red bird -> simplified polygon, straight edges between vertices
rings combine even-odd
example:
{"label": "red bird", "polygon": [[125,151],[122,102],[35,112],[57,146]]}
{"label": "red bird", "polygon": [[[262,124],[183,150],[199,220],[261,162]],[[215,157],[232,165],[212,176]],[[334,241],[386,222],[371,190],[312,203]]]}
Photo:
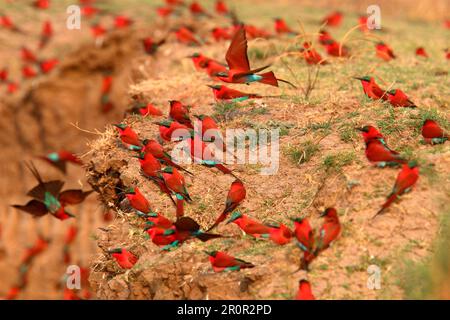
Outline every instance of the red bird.
{"label": "red bird", "polygon": [[169,16],[170,15],[175,12],[173,7],[169,6],[163,6],[156,8],[157,13],[160,17],[164,18]]}
{"label": "red bird", "polygon": [[151,103],[136,103],[126,112],[133,114],[139,114],[144,117],[151,116],[155,116],[155,117],[163,115],[162,111],[157,108]]}
{"label": "red bird", "polygon": [[37,58],[35,54],[29,49],[26,47],[22,47],[21,50],[21,55],[22,59],[24,62],[35,63],[37,62]]}
{"label": "red bird", "polygon": [[165,43],[166,39],[163,39],[157,42],[153,42],[155,41],[150,37],[147,37],[142,40],[145,52],[150,55],[153,55],[161,45]]}
{"label": "red bird", "polygon": [[392,49],[386,44],[382,42],[380,42],[375,45],[376,50],[376,56],[386,61],[389,61],[396,58],[396,57],[394,54]]}
{"label": "red bird", "polygon": [[107,30],[102,26],[98,23],[95,23],[90,26],[91,33],[95,39],[99,38],[106,34]]}
{"label": "red bird", "polygon": [[262,98],[262,96],[258,95],[258,94],[246,93],[233,89],[230,88],[223,85],[208,85],[213,91],[216,100],[223,100],[242,101],[255,98]]}
{"label": "red bird", "polygon": [[8,82],[7,87],[7,92],[10,94],[14,94],[19,88],[19,87],[18,83],[14,82]]}
{"label": "red bird", "polygon": [[308,64],[312,65],[313,64],[321,64],[323,65],[328,64],[314,48],[312,47],[310,42],[304,42],[303,46],[304,47],[300,49],[300,52],[302,56]]}
{"label": "red bird", "polygon": [[90,5],[86,5],[81,8],[81,14],[83,17],[90,18],[94,16],[99,13],[100,13],[100,10]]}
{"label": "red bird", "polygon": [[349,51],[347,47],[342,45],[337,42],[333,40],[330,41],[329,41],[325,44],[325,48],[327,52],[328,55],[336,57],[348,57],[349,55]]}
{"label": "red bird", "polygon": [[372,139],[366,143],[366,148],[365,153],[368,160],[372,163],[379,167],[392,166],[396,166],[406,163],[406,160],[401,157],[398,152],[394,151],[390,149],[381,141],[377,139]]}
{"label": "red bird", "polygon": [[168,142],[172,141],[172,138],[176,140],[179,140],[179,135],[173,136],[175,132],[185,135],[185,134],[189,136],[189,131],[190,129],[186,126],[176,121],[170,120],[163,120],[165,121],[160,121],[155,123],[160,126],[159,127],[160,136],[164,141],[168,141]]}
{"label": "red bird", "polygon": [[146,153],[150,153],[152,155],[162,163],[166,164],[166,165],[174,167],[187,173],[192,175],[192,173],[191,173],[174,162],[173,161],[171,155],[167,153],[161,145],[156,140],[150,139],[145,139],[143,142],[144,147],[142,151],[142,152]]}
{"label": "red bird", "polygon": [[321,252],[328,248],[333,241],[338,237],[341,231],[341,227],[336,209],[334,208],[328,208],[320,215],[325,219],[323,224],[319,231],[319,233],[317,241],[317,245],[315,249],[314,254],[316,256]]}
{"label": "red bird", "polygon": [[279,245],[284,245],[288,243],[290,243],[291,240],[293,235],[291,230],[286,226],[285,225],[280,223],[279,225],[270,225],[270,239],[275,243]]}
{"label": "red bird", "polygon": [[149,178],[158,178],[160,177],[159,172],[161,169],[161,165],[159,161],[150,153],[141,153],[138,157],[141,167],[142,172]]}
{"label": "red bird", "polygon": [[427,53],[423,47],[418,47],[415,52],[416,56],[421,56],[425,58],[428,58],[428,54]]}
{"label": "red bird", "polygon": [[360,16],[359,19],[359,27],[360,31],[365,32],[369,32],[370,30],[367,25],[368,19],[368,17],[366,16]]}
{"label": "red bird", "polygon": [[134,254],[130,252],[125,249],[119,248],[111,250],[108,251],[116,261],[122,269],[130,269],[135,265],[139,258],[134,255]]}
{"label": "red bird", "polygon": [[401,170],[398,175],[393,189],[387,198],[387,201],[383,204],[381,208],[373,218],[374,218],[385,211],[398,197],[410,191],[416,183],[419,177],[419,169],[416,161],[411,161],[403,166]]}
{"label": "red bird", "polygon": [[157,213],[152,212],[147,215],[147,223],[146,221],[147,226],[160,228],[167,229],[172,228],[173,224],[169,219]]}
{"label": "red bird", "polygon": [[224,1],[220,0],[217,0],[215,4],[215,10],[217,14],[222,15],[226,15],[230,14],[230,12]]}
{"label": "red bird", "polygon": [[7,82],[8,78],[8,70],[9,69],[5,68],[1,70],[0,71],[0,82]]}
{"label": "red bird", "polygon": [[296,244],[302,251],[312,253],[315,241],[314,237],[314,233],[309,222],[307,218],[301,219],[303,218],[296,218],[291,220],[295,221],[294,222],[294,228],[295,226],[294,234],[296,238]]}
{"label": "red bird", "polygon": [[149,201],[146,198],[140,191],[137,187],[133,188],[130,188],[125,194],[132,208],[143,214],[147,214],[152,211]]}
{"label": "red bird", "polygon": [[38,9],[44,10],[49,8],[50,4],[50,0],[36,0],[33,2],[33,6]]}
{"label": "red bird", "polygon": [[247,41],[245,29],[241,26],[236,31],[226,54],[226,60],[230,70],[217,73],[216,76],[221,80],[228,83],[245,83],[258,82],[278,87],[278,80],[289,84],[294,87],[292,84],[284,80],[277,79],[272,71],[261,74],[256,74],[259,72],[271,66],[269,65],[252,70],[251,71],[247,53]]}
{"label": "red bird", "polygon": [[342,23],[343,17],[342,13],[338,11],[335,11],[324,18],[321,22],[324,24],[326,23],[326,25],[334,27],[337,27]]}
{"label": "red bird", "polygon": [[52,25],[50,21],[45,21],[43,25],[39,46],[39,49],[41,49],[45,47],[48,43],[53,35],[53,30]]}
{"label": "red bird", "polygon": [[122,124],[115,124],[113,125],[117,128],[119,132],[119,136],[122,142],[128,148],[132,150],[140,150],[142,146],[142,144],[136,132],[130,127],[125,124],[121,123]]}
{"label": "red bird", "polygon": [[295,299],[298,300],[315,300],[315,298],[312,292],[310,283],[308,281],[304,279],[303,279],[299,281],[299,286],[297,294]]}
{"label": "red bird", "polygon": [[29,79],[34,78],[37,76],[37,72],[30,66],[26,65],[22,67],[22,75],[25,79]]}
{"label": "red bird", "polygon": [[225,220],[229,213],[234,211],[245,198],[246,196],[246,190],[244,185],[242,181],[237,178],[231,185],[230,189],[228,193],[225,205],[225,209],[215,222],[212,227],[210,227],[208,231],[216,227],[220,223]]}
{"label": "red bird", "polygon": [[328,31],[324,30],[320,30],[319,33],[318,39],[320,44],[325,45],[329,43],[335,42],[335,41]]}
{"label": "red bird", "polygon": [[206,16],[210,16],[205,10],[197,1],[193,1],[189,7],[190,12],[195,16],[202,16],[200,15]]}
{"label": "red bird", "polygon": [[205,56],[199,53],[195,53],[187,57],[190,58],[191,58],[193,62],[195,67],[197,70],[201,70],[206,68],[206,62],[207,62],[212,59]]}
{"label": "red bird", "polygon": [[187,190],[185,180],[183,176],[176,168],[172,167],[167,167],[162,170],[162,176],[167,187],[171,191],[178,197],[180,196],[188,202],[191,202],[192,200]]}
{"label": "red bird", "polygon": [[255,220],[250,218],[246,215],[244,215],[237,211],[234,211],[227,223],[234,223],[239,226],[240,229],[247,234],[252,236],[255,238],[270,238],[271,228]]}
{"label": "red bird", "polygon": [[220,63],[216,61],[211,59],[204,64],[206,71],[206,72],[212,79],[217,80],[221,80],[215,76],[217,75],[217,74],[222,72],[226,72],[228,70],[227,67]]}
{"label": "red bird", "polygon": [[167,250],[173,243],[176,247],[177,243],[177,236],[175,226],[172,226],[172,227],[168,229],[157,227],[152,227],[150,224],[146,231],[150,237],[150,238],[155,245],[160,246],[167,246]]}
{"label": "red bird", "polygon": [[213,38],[218,42],[222,40],[230,40],[232,37],[232,35],[229,29],[227,28],[214,27],[211,31]]}
{"label": "red bird", "polygon": [[280,18],[276,18],[274,19],[275,23],[275,30],[277,34],[288,34],[293,35],[298,34],[292,30],[287,24],[284,19]]}
{"label": "red bird", "polygon": [[220,251],[213,251],[211,252],[204,252],[209,255],[209,259],[213,268],[214,272],[229,271],[238,271],[245,268],[253,268],[254,266],[253,264],[229,255],[227,253]]}
{"label": "red bird", "polygon": [[57,59],[47,59],[49,60],[44,60],[39,62],[39,66],[41,73],[46,74],[50,72],[59,64],[59,60]]}
{"label": "red bird", "polygon": [[355,79],[360,80],[363,87],[363,90],[366,96],[373,100],[377,100],[381,99],[383,100],[387,100],[388,98],[387,92],[380,88],[373,77],[365,76],[363,77],[355,77]]}
{"label": "red bird", "polygon": [[395,89],[388,92],[388,100],[393,107],[398,107],[415,108],[417,107],[408,97],[404,92],[399,89]]}
{"label": "red bird", "polygon": [[192,122],[189,115],[190,109],[191,107],[187,105],[182,104],[180,101],[175,100],[171,100],[170,102],[169,100],[170,106],[169,117],[174,120],[188,127],[189,128],[193,128]]}
{"label": "red bird", "polygon": [[70,152],[65,150],[61,150],[59,151],[50,153],[44,156],[40,156],[39,158],[44,160],[46,161],[57,168],[62,172],[65,174],[66,172],[66,167],[68,162],[78,165],[82,165],[82,162],[77,156]]}
{"label": "red bird", "polygon": [[180,43],[189,45],[194,46],[199,46],[203,43],[202,42],[191,30],[186,27],[180,27],[179,29],[175,31],[175,36],[176,34],[177,39]]}
{"label": "red bird", "polygon": [[424,121],[421,131],[423,137],[426,143],[433,144],[441,144],[450,139],[449,135],[444,132],[443,130],[436,121],[429,119],[428,119]]}
{"label": "red bird", "polygon": [[367,145],[369,141],[374,140],[378,140],[383,143],[382,144],[386,146],[386,140],[384,136],[374,127],[369,125],[361,128],[357,128],[357,130],[361,131],[364,141],[365,144]]}
{"label": "red bird", "polygon": [[119,15],[119,16],[114,17],[114,26],[116,29],[120,29],[125,28],[131,26],[134,22],[130,18],[123,15]]}

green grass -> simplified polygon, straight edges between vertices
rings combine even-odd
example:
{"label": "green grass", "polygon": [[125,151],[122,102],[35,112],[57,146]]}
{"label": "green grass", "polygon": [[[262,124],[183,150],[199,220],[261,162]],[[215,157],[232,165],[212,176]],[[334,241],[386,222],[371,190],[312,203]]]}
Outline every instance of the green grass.
{"label": "green grass", "polygon": [[285,152],[286,154],[294,164],[299,165],[310,161],[313,156],[319,151],[319,147],[317,143],[315,143],[311,140],[307,140],[300,145],[298,146],[292,146],[288,148]]}
{"label": "green grass", "polygon": [[346,166],[352,164],[356,158],[355,152],[351,151],[344,151],[338,153],[326,155],[323,159],[322,164],[326,171],[331,171],[340,172],[344,166]]}

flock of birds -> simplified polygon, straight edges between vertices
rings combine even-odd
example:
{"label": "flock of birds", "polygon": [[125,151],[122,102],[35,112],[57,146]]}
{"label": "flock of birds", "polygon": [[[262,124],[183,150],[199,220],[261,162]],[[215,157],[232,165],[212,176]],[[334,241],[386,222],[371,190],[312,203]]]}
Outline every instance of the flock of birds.
{"label": "flock of birds", "polygon": [[[150,240],[164,251],[176,249],[188,240],[198,239],[204,242],[227,236],[211,232],[224,222],[234,224],[246,234],[256,239],[266,239],[278,245],[286,245],[293,242],[301,253],[299,269],[308,271],[311,263],[339,237],[342,229],[336,208],[328,208],[322,212],[323,224],[318,228],[313,228],[307,218],[292,218],[293,230],[282,223],[267,224],[256,220],[236,210],[246,197],[246,190],[244,182],[214,156],[215,152],[227,152],[218,123],[210,115],[191,115],[189,106],[180,101],[171,100],[167,119],[163,119],[164,113],[151,103],[135,103],[127,112],[147,117],[155,117],[159,130],[159,136],[153,140],[142,137],[125,123],[115,124],[122,146],[139,161],[142,174],[154,183],[156,187],[173,202],[176,212],[176,219],[172,220],[153,210],[150,202],[136,185],[122,192],[135,214],[146,222],[144,229]],[[215,27],[211,32],[215,41],[231,40],[225,56],[226,64],[198,53],[190,55],[196,69],[204,72],[216,82],[239,84],[248,84],[256,82],[277,87],[280,82],[296,87],[290,82],[277,78],[273,71],[267,71],[270,65],[254,68],[250,67],[247,38],[269,38],[275,36],[269,32],[238,20],[236,14],[228,9],[224,1],[218,0],[215,6],[216,14],[230,18],[231,27]],[[205,232],[195,220],[184,215],[184,205],[192,201],[186,185],[185,175],[194,175],[172,158],[164,144],[171,141],[184,141],[186,153],[197,164],[216,169],[235,178],[229,189],[224,209]],[[420,177],[417,161],[407,159],[388,147],[385,137],[373,126],[368,125],[360,128],[366,148],[365,152],[368,160],[379,168],[402,166],[393,188],[386,201],[374,217],[382,213],[403,194],[410,191]],[[39,183],[26,194],[33,199],[24,205],[13,206],[38,218],[50,214],[61,221],[74,217],[65,207],[81,203],[93,191],[73,190],[62,191],[64,181],[44,181],[32,163],[28,167]],[[394,107],[413,108],[417,107],[401,89],[382,90],[371,76],[355,77],[361,81],[364,93],[369,99],[386,101]],[[253,264],[232,256],[224,251],[206,252],[214,272],[237,271],[247,268],[254,268]],[[186,8],[198,19],[209,19],[214,17],[195,1],[188,6],[181,0],[166,0],[166,5],[157,9],[158,15],[164,18],[181,14]],[[223,85],[210,85],[216,100],[239,102],[243,100],[265,98],[259,94],[242,92]],[[327,30],[321,29],[318,41],[330,56],[345,57],[351,56],[349,48],[335,41]],[[425,142],[431,144],[445,143],[450,138],[436,122],[428,118],[423,124],[422,133]],[[41,157],[64,173],[68,162],[79,165],[81,161],[72,153],[63,150]],[[198,36],[193,29],[183,26],[172,31],[178,42],[191,46],[200,46],[208,42]],[[125,248],[115,248],[108,251],[122,269],[131,269],[140,258]],[[299,54],[308,64],[327,65],[330,61],[322,58],[311,42],[304,42]],[[109,99],[113,79],[111,74],[105,74],[102,87],[102,109],[105,113],[113,108],[113,102]],[[49,62],[40,60],[28,49],[22,48],[23,61],[36,64],[47,73],[57,63],[50,63],[51,68],[45,67]],[[144,51],[152,57],[167,40],[155,41],[148,36],[142,42]],[[305,279],[300,279],[296,299],[314,299],[310,283]],[[376,43],[376,55],[384,60],[395,59],[393,51],[386,43]],[[277,35],[298,35],[280,17],[274,21]],[[94,0],[81,1],[86,18],[101,14],[101,9],[96,9]],[[323,20],[324,25],[331,27],[339,26],[343,18],[342,12],[334,12]],[[130,27],[133,22],[129,17],[115,16],[115,28]],[[92,22],[91,29],[95,38],[101,37],[109,32],[97,22]],[[29,252],[24,261],[25,265],[46,247],[43,242]],[[46,26],[40,43],[45,46],[51,36],[51,27]],[[365,17],[361,17],[359,24],[361,31],[368,32]],[[72,230],[66,238],[67,248],[76,232]],[[25,78],[32,77],[27,64],[23,73]],[[427,56],[424,48],[418,48],[416,55]],[[36,1],[38,7],[48,5],[50,1]],[[67,292],[66,298],[81,298],[72,292]],[[189,132],[188,136],[176,135],[179,129]],[[11,22],[1,24],[19,32]],[[0,80],[7,81],[7,72],[2,71]],[[196,122],[201,125],[201,132],[196,131]],[[16,290],[23,288],[17,285]]]}

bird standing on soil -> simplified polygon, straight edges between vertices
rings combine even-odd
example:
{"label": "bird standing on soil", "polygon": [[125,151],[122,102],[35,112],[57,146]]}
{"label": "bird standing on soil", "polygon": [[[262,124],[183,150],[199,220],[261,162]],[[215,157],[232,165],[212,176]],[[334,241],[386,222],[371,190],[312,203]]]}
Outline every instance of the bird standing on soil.
{"label": "bird standing on soil", "polygon": [[115,249],[109,250],[108,253],[111,254],[113,258],[114,258],[121,268],[126,269],[130,269],[135,265],[138,260],[138,257],[137,257],[132,253],[122,248],[117,248]]}
{"label": "bird standing on soil", "polygon": [[270,228],[270,237],[269,237],[272,241],[273,242],[279,245],[284,245],[290,243],[292,239],[293,234],[291,230],[286,226],[284,224],[280,223],[281,224],[274,224],[268,225]]}
{"label": "bird standing on soil", "polygon": [[369,125],[359,128],[355,128],[361,132],[365,143],[367,144],[369,141],[374,139],[378,140],[383,143],[383,145],[387,146],[385,137],[384,137],[378,129],[373,126]]}
{"label": "bird standing on soil", "polygon": [[261,74],[257,74],[271,65],[267,65],[253,70],[250,67],[247,51],[247,43],[246,32],[243,26],[240,26],[235,33],[226,54],[226,59],[229,69],[230,70],[217,73],[216,76],[221,80],[228,83],[244,83],[248,84],[252,82],[258,82],[278,87],[278,80],[289,84],[294,87],[294,85],[287,81],[281,79],[277,79],[272,71]]}
{"label": "bird standing on soil", "polygon": [[387,166],[394,167],[407,162],[398,152],[392,150],[382,141],[378,139],[372,139],[366,143],[366,148],[365,153],[368,160],[373,163],[377,166],[382,168]]}
{"label": "bird standing on soil", "polygon": [[232,223],[236,224],[242,231],[249,235],[255,238],[266,238],[266,239],[270,237],[271,228],[235,210],[226,224]]}
{"label": "bird standing on soil", "polygon": [[355,77],[355,79],[360,80],[363,87],[363,90],[366,96],[373,100],[380,100],[378,99],[386,100],[388,99],[387,92],[380,88],[373,77],[365,76],[363,77]]}
{"label": "bird standing on soil", "polygon": [[229,271],[238,271],[245,268],[253,268],[254,266],[253,264],[237,258],[233,257],[222,251],[214,251],[210,252],[204,252],[209,255],[209,259],[213,268],[214,272]]}
{"label": "bird standing on soil", "polygon": [[299,281],[299,285],[297,294],[295,299],[298,300],[315,300],[315,298],[312,292],[310,283],[309,282],[309,281],[303,279]]}
{"label": "bird standing on soil", "polygon": [[166,39],[163,39],[157,42],[155,42],[151,37],[147,37],[141,40],[145,51],[148,55],[152,55],[155,54],[159,47],[166,42]]}
{"label": "bird standing on soil", "polygon": [[171,100],[170,102],[169,100],[170,106],[169,117],[174,120],[188,127],[189,128],[193,128],[192,122],[189,115],[191,106],[185,105],[179,101],[175,100]]}
{"label": "bird standing on soil", "polygon": [[277,34],[283,34],[296,35],[297,33],[292,30],[287,24],[284,19],[280,18],[276,18],[274,19],[275,25],[275,30]]}
{"label": "bird standing on soil", "polygon": [[386,44],[383,42],[380,42],[375,45],[376,50],[376,56],[386,61],[389,61],[396,58],[395,54],[394,54],[392,49]]}
{"label": "bird standing on soil", "polygon": [[302,251],[312,253],[315,243],[314,232],[307,218],[294,218],[290,220],[294,221],[294,235],[296,239],[296,244]]}
{"label": "bird standing on soil", "polygon": [[138,215],[145,215],[151,212],[152,211],[149,202],[144,195],[140,192],[139,188],[135,187],[136,188],[131,188],[126,191],[125,194],[132,208],[136,210],[138,213]]}
{"label": "bird standing on soil", "polygon": [[428,119],[424,121],[421,131],[422,135],[424,139],[425,143],[432,144],[441,144],[450,139],[450,136],[443,131],[443,130],[436,121],[429,119]]}
{"label": "bird standing on soil", "polygon": [[399,89],[395,89],[388,92],[388,100],[390,104],[394,107],[417,108],[415,107],[417,107],[408,97],[404,92]]}
{"label": "bird standing on soil", "polygon": [[388,195],[387,200],[373,218],[381,214],[388,208],[389,208],[392,203],[402,195],[410,191],[416,183],[419,177],[419,170],[418,165],[416,161],[411,161],[406,164],[404,164],[401,170],[398,175],[394,186],[390,194]]}
{"label": "bird standing on soil", "polygon": [[208,85],[213,91],[214,96],[216,100],[227,100],[235,102],[245,101],[246,100],[256,98],[262,98],[262,96],[255,94],[242,92],[234,89],[229,88],[223,85]]}
{"label": "bird standing on soil", "polygon": [[114,124],[114,125],[118,130],[120,139],[125,146],[130,150],[141,150],[142,148],[142,144],[139,138],[137,133],[130,127],[125,124],[121,123],[119,124]]}
{"label": "bird standing on soil", "polygon": [[322,24],[326,24],[327,26],[338,27],[342,22],[343,18],[343,14],[339,11],[335,11],[326,16],[321,22]]}
{"label": "bird standing on soil", "polygon": [[176,140],[180,140],[180,135],[172,136],[176,132],[181,133],[181,136],[185,134],[189,136],[189,128],[185,125],[182,124],[177,121],[169,120],[162,120],[164,121],[159,121],[154,124],[160,125],[159,126],[159,131],[161,139],[168,142],[172,141],[172,139]]}
{"label": "bird standing on soil", "polygon": [[135,102],[137,103],[133,104],[131,108],[126,111],[128,113],[135,114],[139,114],[144,117],[150,116],[154,116],[156,117],[161,116],[163,115],[162,111],[157,108],[151,103],[143,103]]}
{"label": "bird standing on soil", "polygon": [[230,189],[228,193],[225,205],[225,209],[219,216],[216,220],[214,224],[208,229],[208,231],[214,228],[226,219],[227,215],[235,210],[241,202],[245,199],[246,195],[246,190],[244,185],[242,181],[237,178],[231,185]]}

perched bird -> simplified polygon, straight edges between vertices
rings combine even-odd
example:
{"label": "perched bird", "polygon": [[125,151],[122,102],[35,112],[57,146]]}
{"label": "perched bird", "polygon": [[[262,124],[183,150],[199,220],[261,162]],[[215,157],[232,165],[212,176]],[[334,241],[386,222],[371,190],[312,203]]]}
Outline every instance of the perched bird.
{"label": "perched bird", "polygon": [[226,66],[212,59],[210,59],[203,64],[206,72],[209,76],[210,77],[215,80],[219,80],[216,75],[219,73],[224,72],[225,72],[228,70]]}
{"label": "perched bird", "polygon": [[193,128],[192,123],[192,122],[189,115],[191,106],[185,105],[179,101],[175,100],[171,100],[170,102],[169,100],[170,106],[169,117],[174,120],[188,127],[189,128]]}
{"label": "perched bird", "polygon": [[159,142],[153,139],[146,139],[142,141],[144,146],[142,150],[143,153],[149,153],[162,163],[166,164],[166,165],[174,167],[187,173],[191,175],[192,175],[192,173],[185,169],[181,167],[181,166],[174,162],[170,154],[167,153]]}
{"label": "perched bird", "polygon": [[339,11],[335,11],[326,16],[321,22],[322,24],[326,24],[327,26],[338,27],[342,22],[343,18],[343,14]]}
{"label": "perched bird", "polygon": [[212,37],[213,35],[214,40],[218,42],[222,40],[229,40],[232,38],[232,34],[230,30],[227,28],[216,27],[211,30]]}
{"label": "perched bird", "polygon": [[185,27],[180,27],[179,29],[175,30],[175,35],[177,39],[180,43],[189,45],[194,46],[199,46],[201,45],[203,41],[190,30],[189,28]]}
{"label": "perched bird", "polygon": [[135,114],[139,114],[144,117],[150,116],[154,116],[156,117],[161,116],[163,115],[162,111],[157,108],[151,103],[142,103],[136,102],[131,108],[127,110],[127,113]]}
{"label": "perched bird", "polygon": [[137,157],[139,160],[139,164],[140,162],[141,169],[145,176],[153,180],[156,179],[160,178],[159,172],[161,171],[161,163],[150,153],[140,153]]}
{"label": "perched bird", "polygon": [[114,17],[114,25],[115,29],[121,29],[129,27],[135,22],[130,18],[124,15],[119,15]]}
{"label": "perched bird", "polygon": [[82,162],[77,156],[70,152],[65,150],[58,150],[60,151],[50,153],[44,156],[40,156],[39,158],[46,161],[55,167],[63,173],[65,174],[67,170],[67,163],[72,163],[78,165],[82,165]]}
{"label": "perched bird", "polygon": [[[182,124],[177,121],[169,120],[164,120],[162,121],[156,122],[155,124],[159,125],[159,131],[161,139],[169,142],[173,140],[180,140],[180,133],[182,136],[187,135],[185,136],[190,136],[190,130],[187,126]],[[179,133],[178,135],[174,135],[174,133]]]}
{"label": "perched bird", "polygon": [[287,24],[284,19],[280,18],[276,18],[274,19],[275,25],[275,32],[278,34],[283,34],[296,35],[297,33],[292,30]]}
{"label": "perched bird", "polygon": [[299,285],[297,294],[295,299],[298,300],[315,300],[315,298],[312,292],[310,283],[309,282],[309,281],[303,279],[299,281]]}
{"label": "perched bird", "polygon": [[365,32],[365,33],[370,31],[370,30],[367,25],[368,19],[368,17],[364,15],[363,15],[358,18],[359,26],[360,31]]}
{"label": "perched bird", "polygon": [[214,224],[208,229],[208,231],[214,228],[223,221],[224,221],[229,213],[234,211],[245,198],[246,196],[246,190],[244,185],[242,181],[237,178],[231,185],[230,189],[228,193],[225,205],[225,209],[219,216],[216,220]]}
{"label": "perched bird", "polygon": [[363,77],[355,77],[355,79],[360,80],[363,87],[363,90],[366,96],[373,100],[377,100],[381,99],[383,100],[387,100],[388,98],[387,92],[380,88],[373,77],[365,76]]}
{"label": "perched bird", "polygon": [[302,251],[312,253],[315,243],[314,232],[307,218],[295,218],[291,219],[294,223],[294,235],[296,239],[296,244]]}
{"label": "perched bird", "polygon": [[203,55],[204,54],[198,53],[197,52],[187,57],[192,59],[193,62],[195,67],[197,70],[201,70],[206,68],[205,63],[212,59]]}
{"label": "perched bird", "polygon": [[427,53],[423,47],[418,47],[415,52],[416,56],[420,56],[426,58],[428,58],[428,54]]}
{"label": "perched bird", "polygon": [[421,131],[423,137],[425,142],[431,144],[441,144],[446,142],[444,141],[450,140],[450,138],[448,134],[446,134],[436,121],[430,119],[426,119],[423,124]]}
{"label": "perched bird", "polygon": [[236,224],[242,231],[249,235],[255,238],[270,238],[271,228],[263,224],[235,210],[226,224],[232,223]]}
{"label": "perched bird", "polygon": [[33,6],[38,9],[44,10],[49,8],[50,6],[50,0],[36,0],[33,2]]}
{"label": "perched bird", "polygon": [[374,127],[370,125],[367,125],[361,128],[357,128],[362,134],[364,141],[365,144],[367,145],[368,142],[373,139],[378,140],[384,145],[387,146],[385,137]]}
{"label": "perched bird", "polygon": [[51,72],[59,63],[59,59],[54,58],[52,59],[42,60],[38,62],[39,69],[42,75],[43,74],[47,74]]}
{"label": "perched bird", "polygon": [[406,164],[404,164],[401,170],[398,175],[394,186],[390,194],[388,195],[387,200],[373,218],[384,212],[397,198],[405,193],[409,192],[416,183],[419,177],[419,170],[418,165],[416,161],[411,161]]}
{"label": "perched bird", "polygon": [[151,37],[147,37],[142,40],[142,41],[145,52],[149,55],[153,55],[161,45],[165,43],[166,39],[163,39],[157,42],[155,42]]}
{"label": "perched bird", "polygon": [[167,229],[171,228],[173,225],[172,221],[162,215],[158,213],[152,212],[150,212],[147,216],[147,220],[146,225],[152,227],[156,227],[160,228]]}
{"label": "perched bird", "polygon": [[37,72],[33,67],[28,65],[24,65],[22,68],[22,75],[24,79],[31,79],[36,77],[38,73]]}
{"label": "perched bird", "polygon": [[119,124],[114,124],[114,126],[118,129],[119,133],[119,137],[122,142],[128,149],[133,150],[141,150],[142,146],[142,144],[136,132],[130,127],[125,124],[121,123]]}
{"label": "perched bird", "polygon": [[271,66],[267,65],[256,69],[250,69],[250,66],[247,53],[247,41],[245,28],[241,26],[237,30],[234,35],[226,54],[226,59],[229,69],[230,70],[217,73],[216,76],[222,81],[230,83],[245,83],[258,82],[274,86],[278,86],[278,80],[289,84],[294,87],[296,87],[286,80],[277,79],[272,71],[261,74],[256,74],[259,72]]}
{"label": "perched bird", "polygon": [[139,214],[146,215],[152,211],[150,204],[146,197],[140,192],[139,188],[135,187],[136,188],[131,188],[126,191],[125,194],[132,208],[139,212],[137,213]]}
{"label": "perched bird", "polygon": [[320,54],[312,47],[310,42],[304,42],[303,44],[303,48],[300,49],[301,56],[304,58],[307,63],[308,64],[312,65],[313,64],[319,64],[323,65],[328,64],[328,62],[322,58]]}
{"label": "perched bird", "polygon": [[48,43],[53,35],[53,28],[51,23],[52,22],[48,20],[43,23],[43,24],[39,45],[39,49],[43,49]]}
{"label": "perched bird", "polygon": [[326,45],[330,43],[335,42],[334,38],[333,38],[329,32],[323,29],[322,28],[319,32],[318,39],[319,43],[323,45]]}
{"label": "perched bird", "polygon": [[393,51],[388,45],[383,42],[378,42],[375,47],[376,51],[376,56],[386,61],[389,61],[396,58],[396,57],[393,52]]}
{"label": "perched bird", "polygon": [[177,197],[181,196],[185,200],[190,203],[192,200],[190,196],[186,187],[186,183],[184,178],[181,174],[176,168],[168,166],[163,169],[161,173],[164,181],[168,189],[174,193]]}
{"label": "perched bird", "polygon": [[204,252],[209,255],[209,259],[213,268],[214,272],[231,271],[238,271],[245,268],[253,268],[254,266],[253,264],[240,259],[234,257],[222,251],[214,251],[210,252]]}
{"label": "perched bird", "polygon": [[224,1],[220,0],[217,0],[215,4],[215,10],[217,14],[222,15],[229,15],[230,13],[230,12],[227,6]]}
{"label": "perched bird", "polygon": [[291,230],[286,226],[281,223],[276,225],[272,224],[273,225],[268,225],[270,228],[270,239],[275,243],[279,245],[284,245],[291,242],[292,238],[293,235]]}
{"label": "perched bird", "polygon": [[208,85],[213,91],[214,96],[216,100],[223,100],[240,101],[244,101],[249,99],[258,98],[263,98],[260,95],[251,93],[247,93],[232,89],[223,85]]}
{"label": "perched bird", "polygon": [[379,167],[394,166],[394,167],[407,162],[399,153],[390,149],[381,141],[377,139],[370,139],[366,144],[366,148],[365,153],[368,160],[372,163]]}
{"label": "perched bird", "polygon": [[196,1],[195,0],[190,4],[189,8],[190,12],[195,16],[206,16],[210,17],[210,13],[209,15],[204,8]]}
{"label": "perched bird", "polygon": [[90,29],[91,33],[94,38],[94,39],[98,39],[102,37],[107,33],[107,29],[103,27],[100,23],[94,23],[90,25]]}
{"label": "perched bird", "polygon": [[328,55],[336,57],[348,57],[350,54],[349,50],[345,45],[341,45],[341,44],[333,40],[330,40],[325,43],[325,48]]}
{"label": "perched bird", "polygon": [[334,208],[327,208],[320,216],[324,218],[324,222],[321,227],[318,234],[317,245],[314,252],[316,256],[321,252],[328,248],[333,241],[337,239],[341,231],[341,226],[336,209]]}
{"label": "perched bird", "polygon": [[417,107],[408,97],[404,92],[399,89],[395,89],[388,92],[388,100],[392,106],[396,107],[400,107],[415,108]]}
{"label": "perched bird", "polygon": [[113,259],[114,258],[121,268],[126,269],[130,269],[137,263],[138,259],[134,254],[122,248],[117,248],[115,249],[109,250],[108,253],[112,255]]}
{"label": "perched bird", "polygon": [[4,68],[0,70],[0,82],[7,82],[9,73],[8,74],[8,69],[6,68]]}

